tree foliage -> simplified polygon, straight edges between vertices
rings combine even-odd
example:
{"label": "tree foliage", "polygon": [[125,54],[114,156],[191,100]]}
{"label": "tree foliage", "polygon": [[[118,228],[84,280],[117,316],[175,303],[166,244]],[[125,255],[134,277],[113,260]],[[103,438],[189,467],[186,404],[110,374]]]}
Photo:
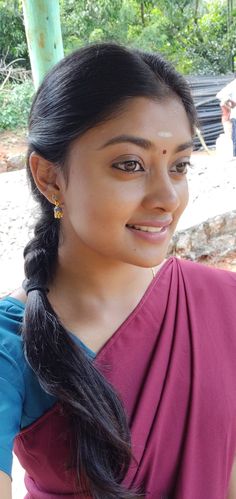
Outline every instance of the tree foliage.
{"label": "tree foliage", "polygon": [[[98,41],[109,41],[114,40],[127,45],[140,48],[145,50],[158,51],[171,60],[180,71],[186,74],[223,74],[234,69],[233,64],[236,53],[236,0],[106,0],[60,0],[61,22],[65,54],[85,44]],[[23,22],[22,5],[20,0],[0,0],[0,58],[6,57],[9,61],[17,57],[24,57],[26,66],[28,59],[26,41]]]}
{"label": "tree foliage", "polygon": [[21,1],[19,0],[0,0],[0,59],[7,63],[15,59],[23,59],[22,63],[25,67],[29,68],[29,61],[26,38],[23,20],[23,15]]}
{"label": "tree foliage", "polygon": [[0,131],[7,129],[15,129],[19,127],[26,127],[30,106],[34,92],[34,88],[31,80],[28,79],[20,84],[8,84],[1,90],[0,95],[0,105],[1,109],[0,120]]}

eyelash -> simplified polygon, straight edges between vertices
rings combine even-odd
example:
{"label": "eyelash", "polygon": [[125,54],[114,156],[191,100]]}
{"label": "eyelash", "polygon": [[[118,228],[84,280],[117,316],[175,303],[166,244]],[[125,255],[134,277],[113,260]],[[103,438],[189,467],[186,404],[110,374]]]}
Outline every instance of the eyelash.
{"label": "eyelash", "polygon": [[[180,161],[182,162],[178,163],[171,168],[176,168],[176,170],[177,170],[178,167],[183,167],[183,171],[176,171],[172,172],[180,175],[184,175],[187,174],[188,168],[188,167],[192,167],[192,165],[190,161]],[[170,171],[172,171],[171,169]]]}
{"label": "eyelash", "polygon": [[[123,161],[115,163],[112,164],[112,167],[122,171],[129,174],[132,174],[144,171],[144,169],[140,162],[136,160],[130,160],[126,161]],[[177,171],[169,170],[173,173],[175,173],[180,175],[184,175],[188,172],[188,167],[192,167],[192,164],[188,161],[180,161],[182,162],[178,163],[171,168],[176,168],[181,167],[183,167],[183,171]],[[125,166],[130,165],[130,164],[135,165],[139,165],[139,169],[132,168],[134,169],[126,169]],[[124,166],[124,168],[121,167],[121,165]]]}
{"label": "eyelash", "polygon": [[[115,169],[121,170],[125,172],[130,174],[135,173],[142,171],[144,171],[144,169],[140,162],[139,162],[136,160],[126,160],[128,161],[123,161],[112,164],[112,167],[117,168]],[[135,169],[131,170],[123,168],[122,168],[118,165],[124,165],[126,166],[131,164],[134,165],[139,165],[140,167],[140,169],[136,170]]]}

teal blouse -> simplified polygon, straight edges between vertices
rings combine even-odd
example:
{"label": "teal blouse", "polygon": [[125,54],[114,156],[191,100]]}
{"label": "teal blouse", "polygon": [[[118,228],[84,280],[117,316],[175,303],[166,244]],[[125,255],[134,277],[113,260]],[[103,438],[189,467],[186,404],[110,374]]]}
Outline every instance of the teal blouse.
{"label": "teal blouse", "polygon": [[[40,385],[36,376],[27,362],[24,355],[22,339],[20,335],[23,316],[25,307],[23,303],[12,297],[5,297],[0,302],[0,469],[11,476],[12,462],[12,455],[14,439],[21,429],[31,424],[41,416],[55,404],[56,399],[44,391]],[[75,342],[81,346],[91,358],[95,358],[95,353],[90,349],[74,335],[70,333]]]}

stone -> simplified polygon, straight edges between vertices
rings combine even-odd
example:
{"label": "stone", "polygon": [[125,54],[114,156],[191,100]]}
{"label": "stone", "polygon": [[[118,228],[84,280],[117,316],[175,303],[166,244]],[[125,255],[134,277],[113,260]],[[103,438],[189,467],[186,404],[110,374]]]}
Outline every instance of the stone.
{"label": "stone", "polygon": [[213,217],[199,224],[176,233],[173,237],[169,247],[169,255],[175,255],[180,257],[198,261],[205,261],[215,259],[219,260],[222,257],[236,253],[236,210],[224,214]]}
{"label": "stone", "polygon": [[21,170],[22,169],[25,167],[25,154],[23,153],[24,154],[20,154],[9,156],[6,157],[7,169],[7,171]]}
{"label": "stone", "polygon": [[7,171],[7,165],[6,161],[2,160],[0,160],[0,173],[3,173]]}

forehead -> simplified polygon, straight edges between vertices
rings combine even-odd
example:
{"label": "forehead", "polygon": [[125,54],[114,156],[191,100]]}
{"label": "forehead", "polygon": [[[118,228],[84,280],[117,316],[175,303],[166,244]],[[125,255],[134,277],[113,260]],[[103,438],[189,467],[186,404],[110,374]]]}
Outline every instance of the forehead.
{"label": "forehead", "polygon": [[90,147],[98,149],[105,143],[118,135],[135,135],[141,137],[153,143],[153,145],[163,142],[167,143],[172,142],[177,145],[191,140],[192,136],[190,123],[184,107],[181,101],[176,97],[170,97],[160,101],[140,97],[131,99],[122,106],[117,113],[106,121],[89,130],[81,137],[75,141],[82,146]]}
{"label": "forehead", "polygon": [[[176,132],[180,127],[180,123],[189,130],[191,130],[190,123],[185,110],[182,101],[176,97],[172,96],[161,101],[144,98],[134,98],[127,102],[122,108],[119,115],[110,120],[110,127],[117,126],[122,122],[123,126],[134,129],[139,127],[143,127],[148,129],[153,128],[155,130],[160,128],[160,135],[166,137],[170,135],[170,130]],[[169,128],[169,132],[165,132],[165,128]]]}

